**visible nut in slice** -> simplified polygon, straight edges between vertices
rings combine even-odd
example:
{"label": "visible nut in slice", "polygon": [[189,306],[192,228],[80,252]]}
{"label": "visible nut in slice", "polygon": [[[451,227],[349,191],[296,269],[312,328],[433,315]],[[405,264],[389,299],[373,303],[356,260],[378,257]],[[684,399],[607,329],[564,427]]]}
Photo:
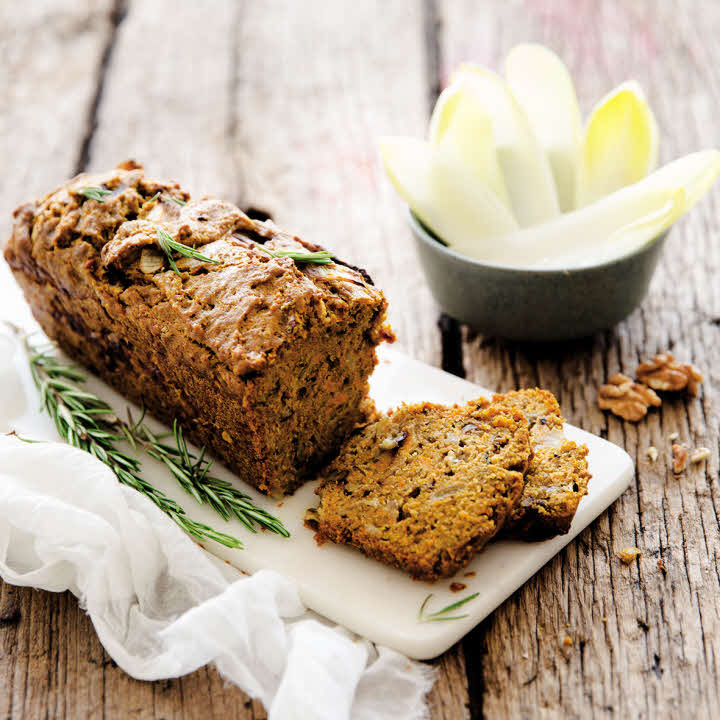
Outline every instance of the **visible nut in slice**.
{"label": "visible nut in slice", "polygon": [[140,256],[139,267],[140,271],[146,274],[153,274],[158,271],[164,269],[165,265],[165,259],[159,252],[151,248],[143,248]]}
{"label": "visible nut in slice", "polygon": [[608,383],[599,388],[597,400],[598,407],[603,410],[609,410],[614,414],[628,421],[636,422],[642,419],[647,413],[650,406],[661,406],[661,400],[653,390],[643,384],[637,383],[625,375],[618,373],[609,379]]}
{"label": "visible nut in slice", "polygon": [[671,353],[662,353],[655,356],[653,360],[641,363],[636,370],[636,374],[639,380],[655,390],[666,391],[678,391],[686,389],[690,395],[697,395],[699,384],[703,382],[703,377],[692,365],[678,363]]}
{"label": "visible nut in slice", "polygon": [[673,456],[672,467],[674,473],[678,474],[684,471],[687,464],[688,456],[687,448],[678,444],[672,444],[672,451]]}

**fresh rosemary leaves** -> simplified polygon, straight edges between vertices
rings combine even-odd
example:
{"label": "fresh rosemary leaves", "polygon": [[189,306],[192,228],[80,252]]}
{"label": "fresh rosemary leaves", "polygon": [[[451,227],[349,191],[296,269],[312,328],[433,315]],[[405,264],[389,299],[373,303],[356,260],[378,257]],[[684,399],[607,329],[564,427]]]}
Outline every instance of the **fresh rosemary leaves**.
{"label": "fresh rosemary leaves", "polygon": [[219,263],[219,260],[205,256],[196,249],[176,241],[163,228],[157,227],[156,232],[158,245],[166,255],[171,267],[178,276],[180,272],[172,257],[173,251],[182,256],[197,259],[204,262]]}
{"label": "fresh rosemary leaves", "polygon": [[85,197],[96,201],[102,203],[107,195],[111,195],[113,191],[98,187],[84,187],[78,192]]}
{"label": "fresh rosemary leaves", "polygon": [[328,264],[334,261],[330,252],[326,250],[315,252],[306,252],[287,250],[271,250],[264,245],[259,243],[255,243],[258,248],[275,258],[281,258],[286,257],[291,259],[296,262],[316,264]]}
{"label": "fresh rosemary leaves", "polygon": [[173,202],[180,206],[184,206],[187,204],[186,201],[176,198],[166,193],[159,191],[158,192],[148,200],[147,200],[145,204],[151,203],[161,198],[165,200]]}
{"label": "fresh rosemary leaves", "polygon": [[437,622],[455,620],[464,618],[469,616],[467,614],[455,615],[449,615],[449,614],[463,606],[477,597],[480,593],[476,592],[460,600],[445,607],[438,611],[426,615],[425,610],[428,603],[433,596],[432,593],[427,596],[421,605],[418,616],[419,622]]}
{"label": "fresh rosemary leaves", "polygon": [[163,462],[181,486],[201,504],[207,504],[227,521],[233,515],[250,530],[256,532],[256,525],[288,538],[289,533],[280,520],[253,504],[250,497],[227,482],[208,475],[211,463],[204,459],[205,449],[196,457],[188,450],[180,426],[175,421],[173,431],[174,445],[163,442],[164,437],[151,432],[141,421],[125,423],[116,417],[111,407],[98,397],[76,386],[87,378],[78,368],[63,364],[51,355],[32,346],[26,338],[25,342],[33,379],[41,394],[43,406],[51,417],[60,435],[66,442],[95,456],[110,468],[121,483],[133,488],[147,497],[185,531],[199,540],[212,540],[231,548],[243,548],[242,543],[236,538],[189,518],[182,507],[164,493],[142,478],[140,459],[118,449],[117,443],[127,440],[136,451],[139,446],[151,456]]}
{"label": "fresh rosemary leaves", "polygon": [[164,463],[183,489],[190,494],[201,504],[207,504],[227,521],[233,515],[252,532],[256,532],[255,523],[260,526],[284,537],[289,537],[289,533],[280,520],[253,504],[252,498],[236,488],[228,482],[208,474],[213,461],[205,460],[205,447],[197,457],[188,450],[181,427],[175,419],[173,423],[173,445],[162,441],[165,436],[154,434],[142,422],[143,416],[136,423],[128,411],[129,422],[121,427],[131,445],[135,446],[139,445],[151,456]]}

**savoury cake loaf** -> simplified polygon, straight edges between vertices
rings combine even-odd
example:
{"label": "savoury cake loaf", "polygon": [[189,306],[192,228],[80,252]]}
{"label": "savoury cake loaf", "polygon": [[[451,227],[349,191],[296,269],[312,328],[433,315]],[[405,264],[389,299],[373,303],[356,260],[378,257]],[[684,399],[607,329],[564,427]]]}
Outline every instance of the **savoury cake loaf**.
{"label": "savoury cake loaf", "polygon": [[[14,228],[4,254],[39,324],[61,349],[166,423],[177,419],[191,440],[208,448],[243,479],[263,492],[278,496],[291,491],[331,456],[362,416],[370,374],[376,362],[375,345],[393,336],[385,324],[386,300],[366,274],[334,258],[331,264],[315,265],[272,256],[267,250],[316,251],[322,249],[280,230],[271,223],[252,220],[233,205],[210,197],[193,199],[177,184],[148,179],[139,165],[129,162],[108,173],[79,175],[40,200],[16,209]],[[158,228],[174,240],[202,251],[212,262],[173,255],[179,272],[175,273],[158,241]],[[88,192],[87,188],[100,188],[101,194]]]}
{"label": "savoury cake loaf", "polygon": [[363,427],[358,428],[326,471],[316,492],[321,499],[318,507],[307,510],[306,525],[315,531],[318,543],[328,540],[355,546],[368,556],[409,572],[414,578],[428,580],[450,576],[469,563],[473,556],[497,533],[520,498],[523,488],[523,476],[531,453],[527,420],[518,410],[472,402],[462,407],[448,407],[426,403],[402,407]]}
{"label": "savoury cake loaf", "polygon": [[525,486],[519,503],[514,509],[498,537],[514,537],[529,540],[539,540],[568,532],[581,498],[586,494],[590,477],[587,460],[588,448],[566,439],[563,433],[564,419],[556,399],[550,392],[538,389],[528,389],[493,396],[492,406],[518,409],[525,415],[529,423],[532,454],[525,476]]}

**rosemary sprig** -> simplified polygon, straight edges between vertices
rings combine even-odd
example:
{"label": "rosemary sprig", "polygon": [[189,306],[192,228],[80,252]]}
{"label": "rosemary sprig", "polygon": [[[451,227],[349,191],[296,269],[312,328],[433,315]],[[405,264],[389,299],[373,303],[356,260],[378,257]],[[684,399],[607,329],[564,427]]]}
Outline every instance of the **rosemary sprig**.
{"label": "rosemary sprig", "polygon": [[180,272],[172,257],[172,253],[175,252],[182,256],[197,259],[204,262],[219,263],[219,260],[205,256],[196,249],[181,243],[175,240],[162,228],[158,227],[156,230],[158,245],[166,255],[171,266],[175,273],[179,276]]}
{"label": "rosemary sprig", "polygon": [[104,202],[105,197],[112,194],[112,191],[98,186],[93,187],[85,187],[80,190],[80,194],[89,199],[91,199],[101,203]]}
{"label": "rosemary sprig", "polygon": [[332,256],[330,252],[326,250],[315,252],[305,252],[289,250],[272,250],[260,243],[255,242],[256,246],[268,254],[275,258],[282,258],[286,257],[291,259],[296,262],[301,262],[315,264],[328,264],[333,262]]}
{"label": "rosemary sprig", "polygon": [[175,424],[176,449],[163,443],[140,422],[130,425],[117,418],[109,405],[96,396],[80,389],[76,384],[86,379],[85,374],[76,367],[63,364],[51,355],[31,345],[26,337],[25,343],[33,379],[40,392],[43,406],[53,420],[59,434],[66,442],[95,456],[110,468],[121,483],[133,488],[147,497],[185,531],[199,540],[212,540],[231,548],[243,548],[242,543],[236,538],[189,518],[180,505],[142,478],[140,459],[118,449],[116,444],[127,439],[136,450],[138,444],[144,447],[150,455],[175,468],[173,475],[199,502],[207,502],[227,520],[232,513],[254,532],[253,522],[284,536],[290,535],[280,521],[254,505],[249,497],[223,481],[208,476],[210,463],[203,460],[204,449],[197,459],[188,450],[179,427]]}
{"label": "rosemary sprig", "polygon": [[208,474],[213,461],[205,460],[205,448],[196,456],[187,448],[182,429],[176,419],[173,424],[173,433],[174,445],[162,441],[164,436],[153,433],[143,422],[143,415],[138,421],[134,421],[128,410],[129,423],[122,426],[128,440],[134,446],[139,445],[152,457],[164,463],[183,489],[190,494],[201,504],[207,504],[222,517],[227,520],[234,515],[249,531],[257,532],[255,525],[259,526],[284,537],[291,535],[281,521],[263,509],[255,505],[250,496],[236,488],[231,483]]}
{"label": "rosemary sprig", "polygon": [[418,616],[419,622],[437,622],[461,619],[467,617],[469,614],[455,615],[447,615],[460,608],[477,597],[480,593],[476,592],[458,601],[448,605],[440,610],[426,615],[424,614],[427,604],[433,596],[432,593],[427,596],[421,605]]}
{"label": "rosemary sprig", "polygon": [[147,200],[145,204],[153,202],[162,197],[166,200],[173,202],[181,206],[185,206],[187,204],[186,201],[176,198],[172,196],[167,193],[163,193],[162,191],[158,191],[148,200]]}

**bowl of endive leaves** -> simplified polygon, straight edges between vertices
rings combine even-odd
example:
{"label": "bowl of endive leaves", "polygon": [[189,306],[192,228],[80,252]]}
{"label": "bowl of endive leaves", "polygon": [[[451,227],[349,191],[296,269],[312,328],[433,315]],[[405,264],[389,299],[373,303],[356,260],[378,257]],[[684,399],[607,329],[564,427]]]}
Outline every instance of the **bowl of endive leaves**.
{"label": "bowl of endive leaves", "polygon": [[642,304],[671,226],[706,194],[720,172],[720,151],[704,149],[658,167],[659,134],[657,121],[639,84],[627,81],[599,100],[583,123],[572,78],[562,60],[548,48],[533,43],[515,46],[506,57],[504,78],[482,66],[462,64],[438,99],[431,118],[428,138],[386,137],[379,141],[383,164],[394,187],[407,204],[409,223],[431,292],[445,313],[483,333],[519,340],[544,341],[583,337],[614,326]]}

